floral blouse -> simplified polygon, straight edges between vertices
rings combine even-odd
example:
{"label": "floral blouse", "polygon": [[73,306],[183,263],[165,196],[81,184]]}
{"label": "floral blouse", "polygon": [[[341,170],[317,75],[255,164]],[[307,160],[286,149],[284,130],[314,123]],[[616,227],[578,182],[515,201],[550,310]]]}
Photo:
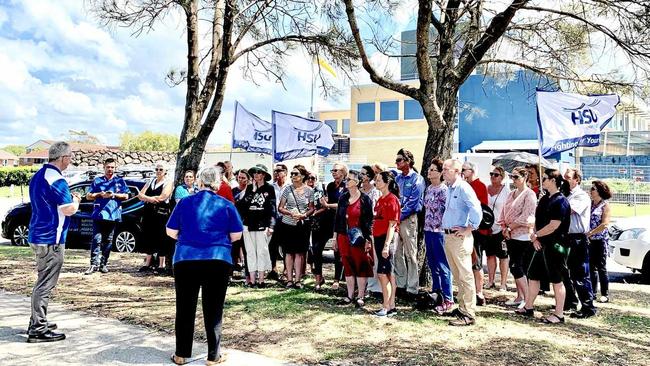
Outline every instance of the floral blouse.
{"label": "floral blouse", "polygon": [[442,231],[441,227],[442,223],[442,218],[445,211],[445,207],[448,190],[447,184],[441,184],[438,186],[429,185],[426,190],[424,199],[425,213],[425,217],[424,230],[431,232],[438,232]]}
{"label": "floral blouse", "polygon": [[[590,229],[594,230],[593,229],[599,226],[602,222],[602,217],[604,209],[608,201],[602,200],[596,207],[592,204],[591,208],[590,225]],[[607,240],[609,235],[608,234],[608,230],[606,227],[605,230],[599,233],[592,235],[589,239],[600,240]]]}

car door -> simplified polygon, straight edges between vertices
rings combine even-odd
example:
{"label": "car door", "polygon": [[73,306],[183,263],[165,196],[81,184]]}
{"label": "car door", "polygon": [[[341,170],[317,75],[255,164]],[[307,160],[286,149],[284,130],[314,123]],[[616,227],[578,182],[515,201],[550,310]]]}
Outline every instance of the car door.
{"label": "car door", "polygon": [[70,244],[77,247],[88,248],[92,237],[93,225],[91,217],[93,209],[93,201],[87,200],[86,195],[90,188],[90,182],[84,182],[72,186],[70,189],[72,193],[78,193],[81,197],[79,209],[71,218],[66,244]]}

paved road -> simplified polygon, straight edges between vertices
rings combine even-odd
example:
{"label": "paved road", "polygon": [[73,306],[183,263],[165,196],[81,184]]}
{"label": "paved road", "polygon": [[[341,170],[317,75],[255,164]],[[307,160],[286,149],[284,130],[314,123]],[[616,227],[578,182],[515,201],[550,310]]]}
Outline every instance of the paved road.
{"label": "paved road", "polygon": [[[67,339],[59,342],[30,344],[26,342],[27,336],[25,332],[29,319],[30,299],[25,297],[0,291],[0,366],[15,365],[115,365],[174,365],[169,359],[174,350],[175,338],[167,334],[158,333],[142,327],[124,324],[116,320],[92,316],[82,312],[69,311],[59,304],[51,303],[48,312],[48,318],[57,323],[60,329],[65,332]],[[272,359],[256,354],[226,349],[227,360],[222,365],[227,366],[241,365],[272,366],[289,365],[282,361]],[[194,357],[189,365],[205,365],[207,349],[206,344],[194,342]]]}

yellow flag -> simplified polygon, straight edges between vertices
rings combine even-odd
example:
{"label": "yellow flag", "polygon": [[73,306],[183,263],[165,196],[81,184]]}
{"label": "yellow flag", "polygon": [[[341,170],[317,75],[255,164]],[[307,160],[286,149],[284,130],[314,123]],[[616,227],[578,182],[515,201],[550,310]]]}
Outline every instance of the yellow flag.
{"label": "yellow flag", "polygon": [[336,78],[337,76],[335,71],[334,70],[324,59],[320,58],[319,57],[318,62],[320,66],[321,67],[327,71]]}

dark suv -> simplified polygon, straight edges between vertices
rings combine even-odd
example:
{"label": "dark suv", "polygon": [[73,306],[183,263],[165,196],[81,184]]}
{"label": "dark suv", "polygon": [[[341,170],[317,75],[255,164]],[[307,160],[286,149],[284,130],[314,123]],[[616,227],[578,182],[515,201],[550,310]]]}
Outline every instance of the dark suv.
{"label": "dark suv", "polygon": [[[131,252],[136,251],[141,247],[142,233],[142,213],[143,203],[136,197],[146,182],[145,178],[128,176],[123,178],[130,190],[129,198],[122,202],[122,221],[118,224],[113,239],[113,249],[120,252]],[[72,216],[66,240],[66,247],[89,249],[92,238],[93,224],[91,217],[93,206],[93,201],[89,201],[85,197],[93,180],[92,178],[70,185],[70,191],[79,193],[82,197],[78,213]],[[31,214],[31,205],[29,202],[20,204],[10,209],[2,222],[2,236],[10,240],[13,245],[28,246],[28,231]]]}

